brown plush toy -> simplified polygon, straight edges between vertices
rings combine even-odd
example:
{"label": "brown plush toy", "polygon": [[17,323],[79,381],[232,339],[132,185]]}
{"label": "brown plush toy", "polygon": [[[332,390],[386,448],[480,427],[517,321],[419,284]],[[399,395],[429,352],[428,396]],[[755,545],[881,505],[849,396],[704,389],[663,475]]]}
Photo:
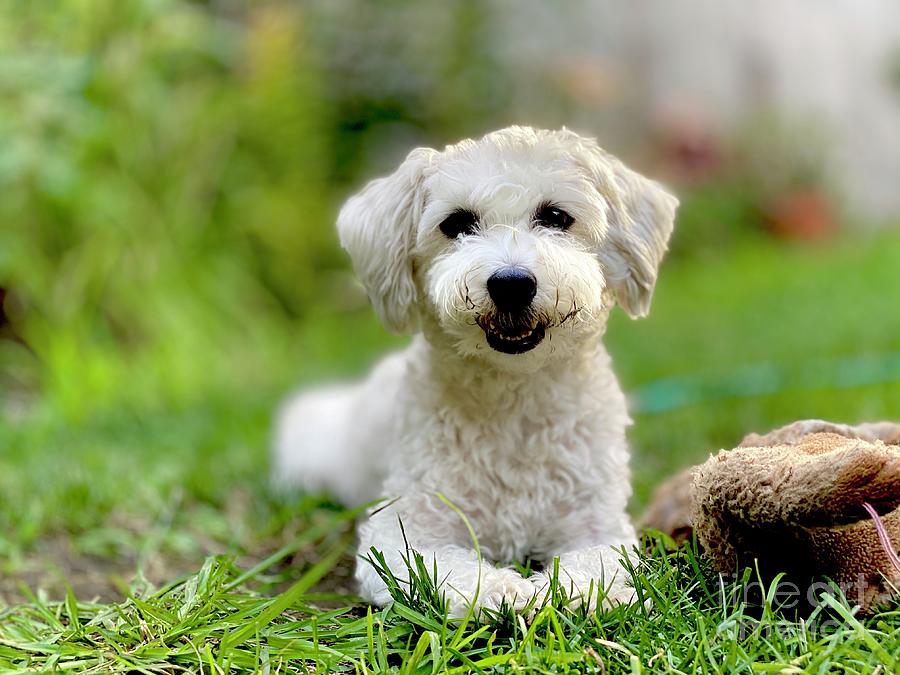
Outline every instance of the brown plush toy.
{"label": "brown plush toy", "polygon": [[841,585],[850,601],[859,604],[866,613],[895,596],[900,580],[900,564],[894,546],[900,542],[900,424],[881,423],[850,426],[812,420],[792,424],[765,435],[750,434],[738,448],[713,455],[706,462],[672,478],[658,488],[640,523],[682,540],[695,531],[704,552],[719,571],[729,574],[744,566],[757,565],[764,580],[771,580],[776,573],[786,572],[785,579],[800,590],[814,579],[826,576]]}

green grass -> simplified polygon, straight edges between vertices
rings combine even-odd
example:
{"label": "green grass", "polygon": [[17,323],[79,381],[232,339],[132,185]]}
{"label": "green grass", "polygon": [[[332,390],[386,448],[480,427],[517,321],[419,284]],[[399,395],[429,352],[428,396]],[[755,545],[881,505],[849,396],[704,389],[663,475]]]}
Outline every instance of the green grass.
{"label": "green grass", "polygon": [[[238,391],[225,388],[177,406],[108,405],[88,416],[71,418],[40,402],[27,413],[10,411],[0,427],[0,664],[1,672],[63,671],[118,672],[478,672],[851,672],[894,671],[900,654],[900,616],[893,609],[860,622],[835,594],[803,622],[765,602],[758,608],[740,602],[739,583],[721,585],[690,545],[670,555],[653,539],[637,571],[640,594],[653,602],[599,614],[563,610],[561,598],[538,610],[530,623],[504,613],[486,624],[448,622],[425,579],[410,593],[395,587],[395,604],[382,611],[361,606],[352,595],[352,524],[349,515],[326,503],[306,498],[281,498],[267,491],[267,436],[271,411],[291,383],[359,373],[383,348],[403,342],[385,335],[368,311],[348,310],[335,315],[310,317],[296,336],[279,345],[289,365]],[[665,266],[651,318],[637,323],[616,317],[607,336],[616,366],[637,410],[633,432],[636,511],[662,477],[738,440],[744,432],[815,415],[846,420],[900,417],[900,315],[894,306],[900,294],[900,237],[879,238],[788,250],[762,241],[715,260],[671,260]]]}

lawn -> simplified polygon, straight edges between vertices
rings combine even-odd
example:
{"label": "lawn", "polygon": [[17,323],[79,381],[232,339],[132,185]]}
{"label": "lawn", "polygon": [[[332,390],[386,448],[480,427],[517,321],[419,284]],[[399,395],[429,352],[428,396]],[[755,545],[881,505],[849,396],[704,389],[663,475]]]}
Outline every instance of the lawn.
{"label": "lawn", "polygon": [[[540,610],[531,622],[507,615],[485,624],[448,622],[425,584],[382,611],[361,606],[352,595],[352,516],[319,499],[276,496],[267,489],[267,439],[271,413],[291,383],[357,374],[384,349],[404,341],[385,335],[367,309],[310,315],[283,349],[289,364],[241,389],[222,387],[197,400],[173,406],[108,405],[82,416],[64,415],[48,404],[6,411],[0,432],[0,668],[4,672],[66,671],[111,672],[480,672],[874,672],[895,672],[900,654],[900,614],[892,608],[873,618],[858,620],[839,597],[824,596],[818,609],[802,621],[771,606],[747,607],[732,582],[721,584],[690,545],[670,554],[654,539],[636,575],[640,594],[652,603],[596,614],[560,610],[561,600]],[[651,317],[638,323],[617,315],[607,337],[621,380],[632,398],[636,514],[660,478],[738,441],[742,434],[806,416],[852,420],[900,417],[900,274],[900,237],[884,236],[794,248],[758,240],[708,259],[672,259],[666,262]]]}

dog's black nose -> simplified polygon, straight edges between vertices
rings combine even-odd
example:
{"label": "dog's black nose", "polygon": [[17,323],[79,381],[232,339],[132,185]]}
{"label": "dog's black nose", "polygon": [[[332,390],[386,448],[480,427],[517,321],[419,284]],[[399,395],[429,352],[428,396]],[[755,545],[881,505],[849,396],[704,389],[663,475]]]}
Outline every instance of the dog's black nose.
{"label": "dog's black nose", "polygon": [[498,309],[505,312],[520,312],[529,306],[536,294],[537,286],[536,279],[532,273],[521,267],[506,267],[497,271],[488,278],[487,287],[489,295]]}

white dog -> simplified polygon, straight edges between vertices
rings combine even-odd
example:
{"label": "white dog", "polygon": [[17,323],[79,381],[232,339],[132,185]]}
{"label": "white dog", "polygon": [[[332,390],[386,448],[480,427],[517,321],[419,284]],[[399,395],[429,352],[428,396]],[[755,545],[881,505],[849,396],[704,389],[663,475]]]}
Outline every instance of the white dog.
{"label": "white dog", "polygon": [[[592,141],[571,132],[512,127],[438,150],[415,148],[393,175],[372,182],[345,204],[338,218],[339,235],[378,314],[390,330],[417,334],[408,348],[383,360],[363,384],[298,395],[283,407],[276,434],[274,471],[278,482],[333,494],[349,505],[383,497],[396,499],[360,524],[357,576],[363,598],[379,606],[390,602],[387,587],[366,558],[372,546],[381,551],[397,579],[407,579],[407,544],[434,564],[452,615],[507,605],[518,610],[546,590],[553,557],[559,556],[560,577],[574,602],[597,603],[589,589],[605,588],[604,605],[633,600],[619,553],[636,545],[636,533],[625,511],[631,491],[625,430],[630,423],[624,397],[601,342],[610,310],[617,302],[632,318],[646,315],[678,202],[659,185],[635,173]],[[505,564],[527,558],[546,562],[548,571],[525,578]],[[474,530],[482,557],[477,552],[465,520]]]}

